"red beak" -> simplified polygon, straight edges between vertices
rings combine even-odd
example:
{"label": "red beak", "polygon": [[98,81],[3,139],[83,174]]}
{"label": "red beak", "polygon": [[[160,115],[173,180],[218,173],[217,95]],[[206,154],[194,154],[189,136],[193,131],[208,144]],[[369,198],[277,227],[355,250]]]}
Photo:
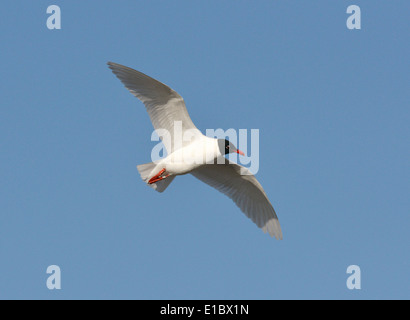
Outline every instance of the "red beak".
{"label": "red beak", "polygon": [[243,152],[239,150],[236,151],[236,152],[241,155],[244,156],[245,156],[244,152]]}

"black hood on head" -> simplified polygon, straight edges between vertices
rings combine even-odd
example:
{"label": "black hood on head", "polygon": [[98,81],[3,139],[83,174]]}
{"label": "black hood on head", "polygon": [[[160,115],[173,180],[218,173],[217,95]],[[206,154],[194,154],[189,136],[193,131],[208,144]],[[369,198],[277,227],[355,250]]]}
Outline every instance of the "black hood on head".
{"label": "black hood on head", "polygon": [[218,139],[218,146],[220,151],[222,155],[225,155],[231,153],[236,153],[237,151],[237,149],[232,143],[225,139]]}

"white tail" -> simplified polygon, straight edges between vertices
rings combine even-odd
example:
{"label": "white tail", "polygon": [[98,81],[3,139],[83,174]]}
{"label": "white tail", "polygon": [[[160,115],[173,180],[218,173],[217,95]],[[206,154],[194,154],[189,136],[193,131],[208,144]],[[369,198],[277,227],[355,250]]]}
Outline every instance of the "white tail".
{"label": "white tail", "polygon": [[159,192],[163,192],[169,185],[173,180],[176,176],[171,176],[155,183],[149,184],[148,183],[149,179],[157,172],[153,172],[156,167],[156,164],[151,162],[152,163],[141,164],[143,165],[138,165],[137,168],[143,181],[145,181],[147,184],[149,186],[155,190]]}

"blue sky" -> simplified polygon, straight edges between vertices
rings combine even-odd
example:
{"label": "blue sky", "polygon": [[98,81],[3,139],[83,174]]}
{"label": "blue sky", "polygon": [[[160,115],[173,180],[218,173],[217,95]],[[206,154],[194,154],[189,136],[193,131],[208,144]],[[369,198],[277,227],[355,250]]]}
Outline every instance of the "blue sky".
{"label": "blue sky", "polygon": [[[5,1],[0,14],[0,32],[2,68],[0,122],[0,213],[0,299],[371,299],[410,298],[409,202],[410,72],[409,1],[171,1],[107,1],[51,1]],[[178,177],[163,194],[156,193],[140,180],[135,165],[150,162],[152,126],[142,104],[127,92],[106,66],[106,61],[114,61],[137,69],[169,85],[183,96],[194,123],[204,132],[208,128],[260,129],[260,169],[257,176],[273,203],[282,225],[284,241],[276,241],[259,230],[228,198],[190,176]],[[46,286],[46,268],[58,264],[62,273],[62,290],[49,291]],[[348,30],[346,8],[352,4],[360,5],[362,15],[362,30]],[[46,8],[52,4],[59,5],[62,13],[62,30],[48,30]],[[362,276],[362,290],[347,290],[347,266],[360,265]]]}

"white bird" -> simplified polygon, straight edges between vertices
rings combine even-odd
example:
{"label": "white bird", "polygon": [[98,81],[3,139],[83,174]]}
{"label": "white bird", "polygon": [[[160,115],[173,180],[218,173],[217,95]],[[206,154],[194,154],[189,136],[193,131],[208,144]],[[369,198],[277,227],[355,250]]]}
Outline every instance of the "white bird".
{"label": "white bird", "polygon": [[[230,161],[223,156],[229,153],[235,153],[245,155],[226,139],[216,139],[204,136],[193,123],[187,111],[183,98],[175,91],[164,84],[140,72],[125,66],[114,63],[108,62],[109,67],[131,93],[144,103],[155,130],[159,131],[164,130],[169,133],[170,137],[169,141],[163,141],[167,150],[167,156],[159,161],[140,165],[137,168],[143,180],[158,192],[163,192],[176,176],[190,173],[195,177],[231,198],[236,204],[257,226],[277,239],[282,239],[282,233],[279,221],[274,209],[261,185],[248,169]],[[182,129],[181,135],[189,132],[191,139],[187,141],[183,140],[179,143],[175,136],[177,129]],[[205,161],[193,161],[200,159]]]}

